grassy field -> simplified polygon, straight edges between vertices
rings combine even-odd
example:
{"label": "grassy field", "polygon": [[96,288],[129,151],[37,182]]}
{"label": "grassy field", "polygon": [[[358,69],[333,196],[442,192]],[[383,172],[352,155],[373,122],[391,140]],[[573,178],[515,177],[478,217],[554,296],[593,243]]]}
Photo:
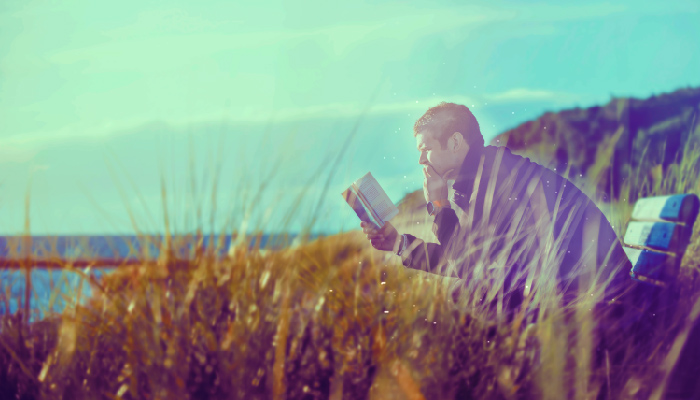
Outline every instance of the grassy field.
{"label": "grassy field", "polygon": [[[520,314],[511,322],[486,318],[486,310],[477,306],[455,307],[447,292],[453,280],[404,269],[396,256],[373,250],[360,229],[275,251],[261,251],[240,246],[221,258],[201,249],[187,264],[175,264],[166,255],[157,263],[125,268],[107,276],[85,305],[69,307],[62,313],[25,327],[18,316],[4,316],[0,330],[0,398],[126,399],[431,399],[454,398],[497,399],[533,398],[552,399],[595,399],[599,393],[617,398],[662,398],[669,374],[700,311],[700,303],[693,283],[699,263],[697,226],[682,266],[681,302],[667,324],[657,326],[652,343],[658,345],[641,360],[627,357],[621,365],[594,362],[594,333],[600,321],[592,309],[597,297],[582,299],[574,308],[559,309],[557,291],[536,298],[539,308],[548,310],[536,324],[526,324]],[[655,194],[698,192],[700,179],[682,173],[698,160],[698,151],[687,151],[679,169],[649,180],[645,173],[623,189],[620,201],[599,205],[621,236],[632,209],[623,194],[649,184]],[[431,223],[415,194],[403,201],[400,214],[394,222],[400,231],[431,239]],[[642,354],[632,338],[616,337],[628,354]],[[498,293],[497,286],[471,285],[466,297],[473,300],[482,290]],[[596,174],[575,183],[593,198]],[[554,267],[542,264],[542,277]]]}

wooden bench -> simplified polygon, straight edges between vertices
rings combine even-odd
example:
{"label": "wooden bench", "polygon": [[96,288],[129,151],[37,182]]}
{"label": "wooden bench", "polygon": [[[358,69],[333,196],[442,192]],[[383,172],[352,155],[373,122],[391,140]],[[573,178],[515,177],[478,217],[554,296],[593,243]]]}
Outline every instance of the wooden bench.
{"label": "wooden bench", "polygon": [[[657,319],[658,333],[663,334],[675,318],[679,318],[677,306],[681,296],[680,279],[691,277],[681,271],[681,260],[689,244],[700,206],[700,201],[696,194],[675,194],[640,199],[635,205],[623,239],[624,249],[633,266],[630,272],[631,278],[649,286],[646,299],[654,306],[646,311],[662,318]],[[700,323],[696,322],[687,338],[679,359],[668,379],[664,399],[688,400],[700,398],[700,383],[697,378],[700,374],[700,368],[697,362],[700,357]],[[690,282],[693,290],[695,282]]]}

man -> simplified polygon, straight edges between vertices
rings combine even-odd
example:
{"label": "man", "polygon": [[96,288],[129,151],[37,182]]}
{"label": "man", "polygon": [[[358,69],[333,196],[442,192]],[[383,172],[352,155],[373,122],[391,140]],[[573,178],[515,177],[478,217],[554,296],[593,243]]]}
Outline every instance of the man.
{"label": "man", "polygon": [[[535,271],[521,270],[536,263],[548,262],[543,268],[559,265],[556,280],[565,304],[575,300],[579,288],[591,291],[596,280],[599,287],[606,279],[613,278],[615,283],[624,285],[631,266],[614,231],[605,217],[592,201],[567,179],[523,157],[513,154],[505,147],[485,146],[477,121],[466,106],[443,102],[427,111],[414,125],[414,132],[425,177],[424,192],[429,214],[435,217],[432,229],[440,243],[428,243],[410,234],[400,235],[389,222],[380,231],[362,222],[361,226],[373,246],[379,250],[396,251],[405,266],[432,273],[466,279],[485,276],[484,264],[498,263],[507,270],[501,277],[507,286],[517,277],[523,284],[521,296],[527,296],[538,284]],[[612,300],[615,295],[614,285],[609,284],[605,300]],[[523,299],[511,299],[513,308]],[[538,275],[552,272],[542,269]]]}
{"label": "man", "polygon": [[466,106],[443,102],[427,111],[414,125],[414,133],[424,173],[424,191],[428,213],[434,217],[433,231],[439,243],[430,243],[409,234],[400,234],[389,222],[380,230],[363,222],[361,227],[375,249],[394,252],[401,257],[404,266],[459,279],[453,298],[472,308],[478,307],[492,317],[512,320],[515,311],[526,308],[529,322],[538,319],[539,314],[553,308],[560,309],[575,302],[592,302],[589,307],[606,311],[606,331],[614,330],[609,322],[619,323],[623,312],[621,294],[636,284],[628,276],[631,266],[613,229],[597,206],[572,183],[554,172],[523,157],[513,154],[505,147],[486,146],[476,120]]}

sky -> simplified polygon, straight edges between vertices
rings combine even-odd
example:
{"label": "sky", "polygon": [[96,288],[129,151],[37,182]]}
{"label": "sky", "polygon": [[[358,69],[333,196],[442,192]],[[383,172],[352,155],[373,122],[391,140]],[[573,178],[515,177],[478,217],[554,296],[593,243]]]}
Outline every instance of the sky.
{"label": "sky", "polygon": [[700,84],[700,56],[696,50],[700,36],[700,4],[697,0],[580,2],[568,1],[375,1],[371,2],[283,1],[124,1],[116,2],[4,0],[0,4],[0,235],[30,234],[47,235],[158,233],[168,229],[184,232],[197,228],[298,232],[314,219],[313,232],[329,234],[359,228],[359,221],[339,194],[362,175],[371,171],[394,202],[423,185],[412,125],[430,107],[447,100],[468,106],[478,119],[485,140],[549,111],[606,104],[612,96],[644,97]]}

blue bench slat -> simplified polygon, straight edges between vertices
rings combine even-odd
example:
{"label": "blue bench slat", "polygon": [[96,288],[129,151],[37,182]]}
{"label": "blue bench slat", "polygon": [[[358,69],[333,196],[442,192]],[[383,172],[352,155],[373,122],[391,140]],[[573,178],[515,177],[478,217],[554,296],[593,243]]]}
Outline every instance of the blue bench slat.
{"label": "blue bench slat", "polygon": [[667,281],[669,277],[667,273],[671,263],[673,263],[675,257],[669,256],[665,254],[648,250],[642,250],[625,247],[624,250],[631,262],[633,266],[631,270],[631,277],[637,280],[640,275],[644,277],[663,282]]}
{"label": "blue bench slat", "polygon": [[638,200],[632,212],[632,219],[638,220],[651,219],[661,219],[669,221],[688,223],[694,222],[697,217],[700,206],[700,201],[697,195],[692,194],[678,194],[643,198]]}
{"label": "blue bench slat", "polygon": [[679,242],[680,226],[671,222],[649,222],[633,221],[629,223],[623,240],[625,244],[648,247],[665,251],[675,252]]}

